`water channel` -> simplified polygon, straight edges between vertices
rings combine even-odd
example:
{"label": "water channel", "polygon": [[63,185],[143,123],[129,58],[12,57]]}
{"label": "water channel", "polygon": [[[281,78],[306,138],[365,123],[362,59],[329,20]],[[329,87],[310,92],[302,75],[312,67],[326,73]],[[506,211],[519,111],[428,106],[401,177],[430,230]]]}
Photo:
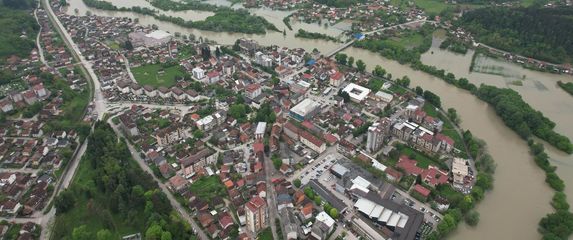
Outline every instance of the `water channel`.
{"label": "water channel", "polygon": [[[539,239],[540,235],[537,230],[538,220],[552,210],[549,204],[553,192],[544,182],[544,173],[536,167],[528,151],[527,144],[508,128],[488,105],[467,92],[449,85],[437,78],[362,49],[350,48],[343,51],[348,55],[364,61],[370,70],[376,65],[381,65],[395,77],[409,76],[413,86],[420,86],[441,96],[444,108],[454,107],[462,118],[461,128],[469,129],[478,137],[486,141],[490,152],[498,165],[495,180],[494,188],[477,207],[481,215],[481,220],[478,226],[474,228],[461,225],[451,238],[456,239]],[[496,70],[498,75],[469,72],[472,52],[465,55],[460,55],[438,49],[438,39],[433,44],[432,49],[422,56],[423,62],[453,73],[458,77],[465,77],[475,84],[485,83],[502,87],[510,87],[519,92],[528,103],[557,123],[557,131],[573,139],[573,127],[568,126],[573,120],[573,98],[555,85],[558,80],[573,81],[572,77],[532,71],[504,61],[488,58],[480,59],[480,64]],[[75,14],[74,9],[79,9],[78,14],[83,15],[89,10],[96,15],[105,16],[138,18],[141,25],[149,25],[154,24],[163,30],[185,34],[192,34],[223,44],[232,44],[240,37],[251,38],[263,45],[275,45],[293,48],[303,48],[310,51],[314,48],[326,53],[338,47],[338,43],[314,40],[295,38],[294,33],[300,28],[310,31],[326,33],[332,36],[339,36],[345,27],[333,26],[328,27],[292,21],[293,31],[289,31],[281,20],[291,12],[274,11],[269,9],[250,9],[252,13],[264,17],[279,28],[287,30],[287,36],[277,32],[270,32],[265,35],[255,35],[214,32],[183,28],[173,24],[156,20],[151,17],[135,13],[106,11],[88,8],[81,0],[69,0],[68,14]],[[566,182],[573,183],[573,157],[561,153],[551,148],[547,150],[558,169],[558,173]],[[185,11],[176,13],[169,12],[165,13],[178,16],[188,20],[202,20],[213,13],[198,11]],[[143,6],[154,9],[149,3],[143,0],[110,0],[115,6]],[[573,186],[568,184],[566,191],[569,197],[569,202],[573,205]],[[228,2],[223,0],[211,0],[222,6]],[[524,86],[512,85],[519,80]]]}

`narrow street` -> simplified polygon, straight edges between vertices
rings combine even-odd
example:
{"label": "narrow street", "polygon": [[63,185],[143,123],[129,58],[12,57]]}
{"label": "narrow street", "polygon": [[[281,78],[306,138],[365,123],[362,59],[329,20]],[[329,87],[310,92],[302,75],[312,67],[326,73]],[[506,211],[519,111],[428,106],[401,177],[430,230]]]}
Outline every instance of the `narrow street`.
{"label": "narrow street", "polygon": [[278,236],[276,226],[276,219],[279,217],[277,207],[276,200],[276,196],[272,182],[272,174],[274,170],[274,167],[270,158],[265,156],[265,160],[264,164],[265,170],[265,178],[267,186],[267,203],[269,211],[269,223],[272,231],[273,239],[279,239]]}

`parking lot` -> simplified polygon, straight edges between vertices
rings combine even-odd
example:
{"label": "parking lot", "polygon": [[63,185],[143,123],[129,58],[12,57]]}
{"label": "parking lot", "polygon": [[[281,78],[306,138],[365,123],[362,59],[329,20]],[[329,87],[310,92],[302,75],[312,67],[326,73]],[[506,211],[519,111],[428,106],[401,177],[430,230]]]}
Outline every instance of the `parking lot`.
{"label": "parking lot", "polygon": [[323,175],[328,173],[328,169],[336,162],[336,158],[335,154],[330,154],[323,158],[315,161],[311,163],[306,167],[301,170],[300,180],[303,185],[308,183],[311,179],[317,179]]}

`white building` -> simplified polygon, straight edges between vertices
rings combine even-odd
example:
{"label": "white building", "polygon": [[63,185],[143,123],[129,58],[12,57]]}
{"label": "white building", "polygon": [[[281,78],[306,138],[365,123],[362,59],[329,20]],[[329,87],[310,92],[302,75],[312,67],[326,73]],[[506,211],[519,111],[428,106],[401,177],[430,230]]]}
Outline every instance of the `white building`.
{"label": "white building", "polygon": [[266,129],[266,122],[258,122],[255,133],[255,139],[260,140],[262,140],[264,138],[264,134]]}
{"label": "white building", "polygon": [[317,102],[309,98],[307,98],[295,106],[290,109],[289,115],[295,119],[300,121],[304,121],[304,120],[313,116],[319,111],[320,104]]}
{"label": "white building", "polygon": [[192,70],[192,74],[195,79],[200,80],[204,78],[205,76],[205,71],[202,69],[198,67],[197,67]]}
{"label": "white building", "polygon": [[454,158],[452,163],[452,167],[451,171],[453,176],[453,183],[459,185],[464,185],[464,181],[466,176],[468,176],[468,167],[466,164],[467,160],[460,158]]}
{"label": "white building", "polygon": [[361,86],[353,83],[349,83],[342,91],[343,91],[348,93],[352,101],[357,102],[359,103],[363,101],[367,98],[371,91],[370,89]]}
{"label": "white building", "polygon": [[384,134],[382,129],[378,127],[380,123],[374,123],[373,125],[368,128],[366,150],[371,153],[378,151],[382,146],[383,144]]}
{"label": "white building", "polygon": [[335,220],[331,217],[324,211],[322,211],[315,217],[316,222],[321,222],[328,226],[329,230],[328,232],[331,232],[333,229],[335,222]]}
{"label": "white building", "polygon": [[209,115],[201,119],[196,122],[196,126],[201,130],[210,130],[214,125],[215,127],[216,123],[214,120],[215,120],[212,115]]}
{"label": "white building", "polygon": [[377,91],[379,92],[376,92],[375,97],[377,99],[384,102],[389,103],[393,100],[393,96],[392,94],[381,91]]}

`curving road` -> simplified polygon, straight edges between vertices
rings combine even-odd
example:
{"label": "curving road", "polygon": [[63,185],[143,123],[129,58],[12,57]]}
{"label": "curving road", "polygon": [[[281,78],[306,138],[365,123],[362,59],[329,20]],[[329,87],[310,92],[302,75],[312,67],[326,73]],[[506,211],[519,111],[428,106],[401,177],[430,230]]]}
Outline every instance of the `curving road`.
{"label": "curving road", "polygon": [[101,91],[101,86],[97,76],[94,71],[90,62],[86,60],[73,40],[63,25],[59,20],[50,5],[48,0],[41,0],[41,3],[46,11],[50,20],[52,24],[56,29],[59,34],[62,38],[68,49],[71,53],[73,57],[76,61],[81,63],[80,67],[82,71],[88,80],[88,83],[91,89],[90,94],[92,94],[93,101],[95,109],[94,110],[98,115],[98,119],[102,119],[104,114],[105,114],[106,104],[107,103]]}

